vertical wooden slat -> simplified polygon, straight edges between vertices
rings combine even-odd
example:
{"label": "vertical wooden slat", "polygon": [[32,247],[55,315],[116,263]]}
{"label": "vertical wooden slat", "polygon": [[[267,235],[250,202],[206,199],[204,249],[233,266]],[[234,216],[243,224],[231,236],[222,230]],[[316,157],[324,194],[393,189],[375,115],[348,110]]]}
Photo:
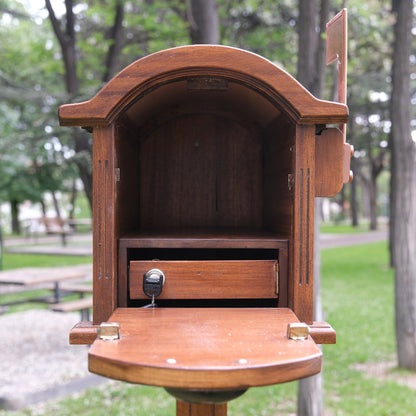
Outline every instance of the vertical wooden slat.
{"label": "vertical wooden slat", "polygon": [[128,291],[128,264],[127,247],[123,242],[119,242],[119,259],[118,264],[117,299],[117,307],[128,307],[128,301],[127,297]]}
{"label": "vertical wooden slat", "polygon": [[313,250],[314,226],[315,164],[314,160],[315,152],[315,126],[306,126],[298,125],[296,131],[294,181],[294,211],[293,234],[291,247],[292,251],[292,263],[293,279],[290,286],[291,296],[291,306],[296,314],[300,321],[310,324],[313,322]]}
{"label": "vertical wooden slat", "polygon": [[219,404],[215,405],[207,404],[192,404],[177,400],[176,405],[176,415],[179,416],[227,416],[227,404]]}
{"label": "vertical wooden slat", "polygon": [[115,284],[116,280],[116,261],[117,257],[116,242],[114,235],[115,228],[114,207],[114,185],[114,137],[113,126],[99,127],[94,129],[93,152],[93,283],[94,287],[93,296],[93,324],[98,324],[108,319],[115,308],[116,290]]}
{"label": "vertical wooden slat", "polygon": [[279,280],[279,291],[278,295],[279,299],[279,304],[278,302],[279,307],[288,307],[288,249],[279,249],[279,262],[278,266]]}

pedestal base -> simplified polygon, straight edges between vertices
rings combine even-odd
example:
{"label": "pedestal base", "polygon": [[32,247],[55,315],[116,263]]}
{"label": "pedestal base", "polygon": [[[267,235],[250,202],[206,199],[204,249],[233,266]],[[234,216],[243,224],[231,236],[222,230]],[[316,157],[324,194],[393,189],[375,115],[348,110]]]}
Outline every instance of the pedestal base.
{"label": "pedestal base", "polygon": [[215,405],[207,404],[193,404],[182,402],[184,401],[177,400],[176,405],[176,416],[227,416],[227,404],[219,404]]}
{"label": "pedestal base", "polygon": [[165,390],[171,395],[177,399],[185,402],[192,403],[217,404],[221,404],[230,401],[239,397],[246,392],[247,389],[235,390],[202,390],[182,389],[166,388]]}

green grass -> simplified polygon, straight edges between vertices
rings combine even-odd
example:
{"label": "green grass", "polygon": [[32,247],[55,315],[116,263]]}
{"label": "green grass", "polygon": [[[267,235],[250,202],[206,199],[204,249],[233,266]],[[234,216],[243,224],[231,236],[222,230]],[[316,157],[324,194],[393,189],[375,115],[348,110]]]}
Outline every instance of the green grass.
{"label": "green grass", "polygon": [[[344,248],[327,249],[322,252],[322,293],[326,320],[337,330],[337,344],[324,346],[324,403],[326,416],[355,416],[359,415],[380,416],[412,416],[416,407],[416,392],[393,381],[384,381],[354,369],[354,364],[391,361],[395,358],[394,318],[393,313],[393,272],[387,267],[388,261],[387,242]],[[41,410],[33,411],[29,409],[11,414],[18,416],[28,415],[59,416],[69,415],[94,416],[102,415],[104,406],[106,415],[133,415],[160,416],[175,415],[175,401],[162,389],[114,382],[47,405]],[[229,403],[228,416],[262,416],[292,415],[296,413],[297,382],[280,385],[250,389],[241,397]],[[389,371],[393,378],[403,371]]]}
{"label": "green grass", "polygon": [[92,256],[71,256],[53,255],[31,254],[5,253],[3,255],[2,264],[3,270],[22,268],[27,267],[51,267],[68,266],[82,264],[92,264]]}
{"label": "green grass", "polygon": [[326,407],[332,409],[334,415],[411,415],[416,404],[416,393],[410,389],[393,383],[382,382],[374,378],[366,378],[364,373],[352,369],[353,364],[394,360],[395,356],[393,285],[393,272],[387,267],[388,261],[387,243],[383,242],[364,246],[330,249],[322,252],[323,276],[323,297],[326,314],[325,318],[337,331],[337,345],[324,347],[325,364]]}

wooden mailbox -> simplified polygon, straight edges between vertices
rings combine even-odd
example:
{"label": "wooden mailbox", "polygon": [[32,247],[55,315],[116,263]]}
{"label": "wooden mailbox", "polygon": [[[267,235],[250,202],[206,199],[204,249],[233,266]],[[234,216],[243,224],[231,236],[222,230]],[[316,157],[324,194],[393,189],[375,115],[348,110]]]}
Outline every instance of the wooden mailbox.
{"label": "wooden mailbox", "polygon": [[[129,381],[165,387],[179,399],[206,402],[225,401],[249,387],[283,382],[318,373],[321,367],[321,353],[314,343],[335,343],[335,333],[328,324],[313,322],[313,279],[314,197],[336,195],[349,173],[349,149],[336,125],[347,122],[348,112],[346,105],[316,99],[290,75],[266,59],[249,52],[224,46],[193,45],[166,50],[140,59],[123,70],[88,102],[62,106],[59,113],[61,125],[85,127],[93,132],[94,211],[93,216],[93,323],[79,323],[70,334],[72,343],[93,343],[98,325],[113,320],[119,322],[121,339],[113,342],[95,341],[89,356],[90,369],[100,374]],[[144,292],[143,281],[146,272],[155,269],[164,273],[164,284],[155,308],[142,308],[152,301]],[[287,326],[298,322],[307,323],[311,336],[301,342],[287,338]]]}

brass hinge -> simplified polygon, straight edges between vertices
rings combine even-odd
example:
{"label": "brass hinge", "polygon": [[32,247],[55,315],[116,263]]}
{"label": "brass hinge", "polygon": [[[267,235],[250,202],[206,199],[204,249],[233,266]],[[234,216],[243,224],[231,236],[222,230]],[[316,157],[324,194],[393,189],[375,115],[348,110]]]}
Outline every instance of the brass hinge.
{"label": "brass hinge", "polygon": [[288,174],[288,187],[289,191],[293,191],[292,190],[294,186],[295,178],[294,180],[294,175],[292,174]]}
{"label": "brass hinge", "polygon": [[120,168],[115,168],[115,182],[119,182],[120,180]]}

